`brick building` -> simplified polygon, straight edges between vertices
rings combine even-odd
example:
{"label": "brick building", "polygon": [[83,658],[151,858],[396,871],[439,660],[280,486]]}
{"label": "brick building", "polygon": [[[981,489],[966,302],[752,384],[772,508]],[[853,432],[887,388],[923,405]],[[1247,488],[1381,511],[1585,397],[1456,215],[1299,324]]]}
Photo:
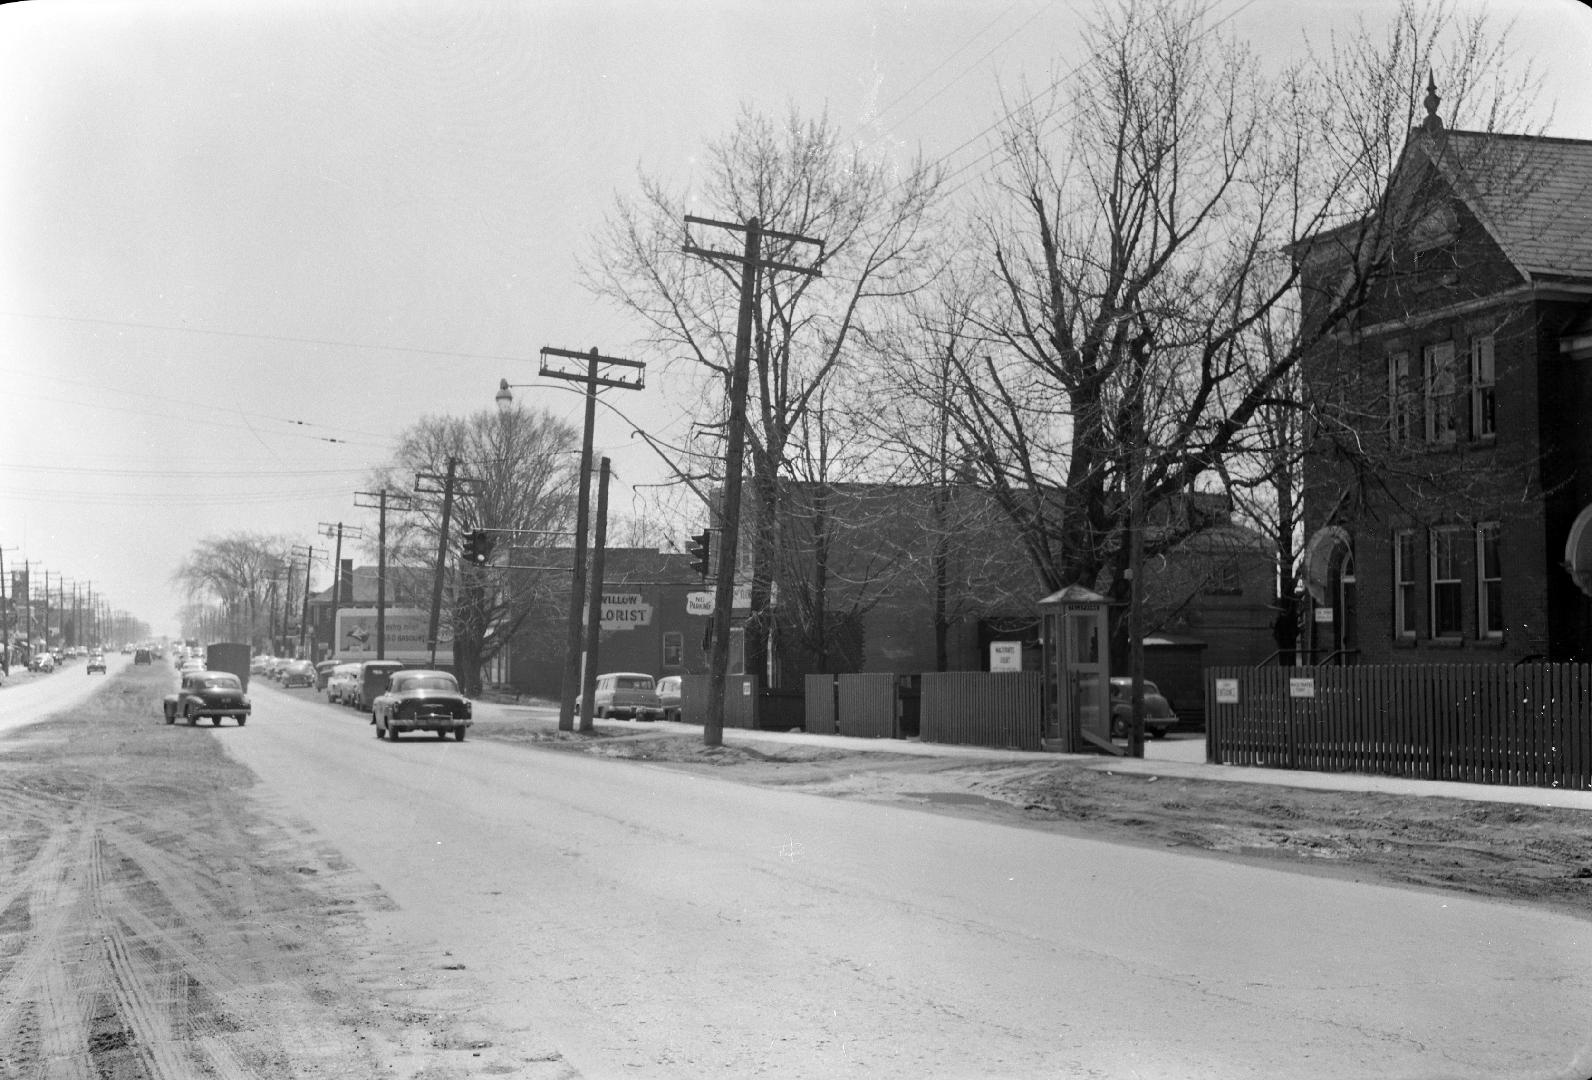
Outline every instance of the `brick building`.
{"label": "brick building", "polygon": [[1436,116],[1433,92],[1426,121],[1411,134],[1389,187],[1378,229],[1357,221],[1303,256],[1306,328],[1345,278],[1350,261],[1377,268],[1355,319],[1309,356],[1304,369],[1312,398],[1349,424],[1361,453],[1345,452],[1346,440],[1320,441],[1306,462],[1306,578],[1313,610],[1310,629],[1315,658],[1370,664],[1592,659],[1592,609],[1578,575],[1592,586],[1592,368],[1592,142],[1447,130]]}

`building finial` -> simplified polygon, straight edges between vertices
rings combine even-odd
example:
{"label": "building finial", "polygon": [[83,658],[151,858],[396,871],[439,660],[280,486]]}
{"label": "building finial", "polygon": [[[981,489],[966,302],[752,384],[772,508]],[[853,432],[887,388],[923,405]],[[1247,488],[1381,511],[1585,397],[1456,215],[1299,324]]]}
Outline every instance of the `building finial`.
{"label": "building finial", "polygon": [[1427,93],[1424,99],[1424,103],[1426,110],[1426,116],[1421,125],[1422,130],[1434,134],[1443,130],[1443,122],[1436,112],[1441,99],[1437,93],[1434,76],[1429,68],[1429,75]]}

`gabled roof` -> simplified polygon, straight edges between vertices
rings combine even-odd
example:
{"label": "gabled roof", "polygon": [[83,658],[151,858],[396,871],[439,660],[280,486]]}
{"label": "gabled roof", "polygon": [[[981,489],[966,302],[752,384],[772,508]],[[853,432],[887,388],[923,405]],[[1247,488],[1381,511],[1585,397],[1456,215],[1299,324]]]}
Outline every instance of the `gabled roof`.
{"label": "gabled roof", "polygon": [[1518,271],[1529,279],[1592,278],[1592,141],[1454,130],[1422,130],[1415,133],[1406,149],[1405,162],[1414,157],[1430,162],[1477,217]]}

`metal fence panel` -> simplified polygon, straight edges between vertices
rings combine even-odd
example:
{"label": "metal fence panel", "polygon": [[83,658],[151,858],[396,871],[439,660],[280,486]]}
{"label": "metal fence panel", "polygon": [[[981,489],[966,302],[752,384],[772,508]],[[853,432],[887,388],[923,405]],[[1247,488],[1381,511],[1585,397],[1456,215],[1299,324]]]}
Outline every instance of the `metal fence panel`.
{"label": "metal fence panel", "polygon": [[1043,701],[1043,678],[1040,672],[949,672],[923,674],[920,732],[922,741],[976,745],[1036,751],[1042,749]]}
{"label": "metal fence panel", "polygon": [[854,673],[838,675],[838,698],[836,729],[839,734],[860,737],[891,738],[899,737],[897,697],[897,675],[882,673]]}

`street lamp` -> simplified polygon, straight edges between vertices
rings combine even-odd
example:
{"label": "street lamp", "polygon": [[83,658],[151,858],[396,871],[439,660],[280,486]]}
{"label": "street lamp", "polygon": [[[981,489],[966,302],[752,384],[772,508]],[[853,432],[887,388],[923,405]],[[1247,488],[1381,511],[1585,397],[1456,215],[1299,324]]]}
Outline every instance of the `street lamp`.
{"label": "street lamp", "polygon": [[500,387],[494,399],[500,413],[507,413],[513,406],[514,398],[512,392],[512,388],[526,388],[535,384],[511,384],[505,379],[500,379]]}

